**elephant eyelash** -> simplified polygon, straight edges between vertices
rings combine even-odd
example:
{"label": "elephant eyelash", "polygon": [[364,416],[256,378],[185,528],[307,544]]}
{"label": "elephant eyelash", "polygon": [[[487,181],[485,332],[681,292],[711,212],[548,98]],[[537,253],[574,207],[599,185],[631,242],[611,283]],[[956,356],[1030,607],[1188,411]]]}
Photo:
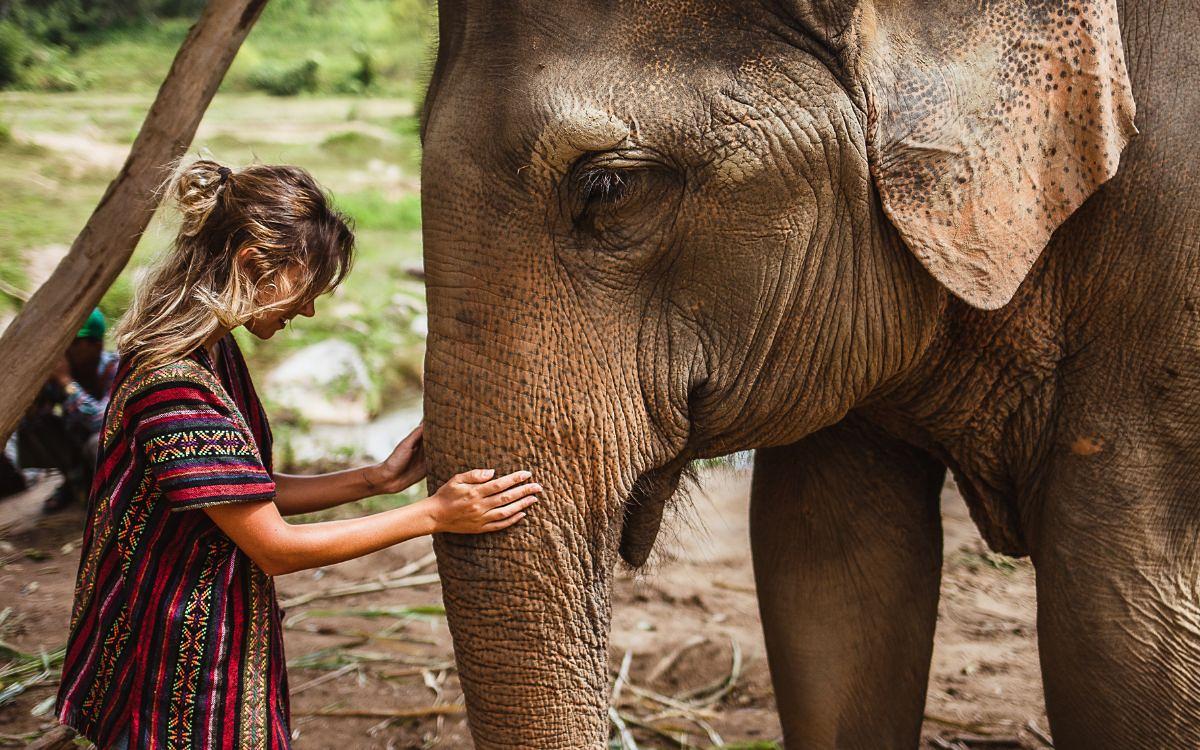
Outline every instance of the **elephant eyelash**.
{"label": "elephant eyelash", "polygon": [[630,189],[631,178],[621,171],[610,169],[598,168],[584,171],[580,174],[578,179],[580,196],[585,206],[601,203],[613,203],[617,202],[626,196]]}
{"label": "elephant eyelash", "polygon": [[684,183],[682,175],[663,159],[652,154],[638,153],[611,153],[586,155],[572,170],[569,177],[561,183],[564,214],[578,239],[612,251],[641,246],[645,234],[661,226],[659,220],[666,212],[677,210]]}

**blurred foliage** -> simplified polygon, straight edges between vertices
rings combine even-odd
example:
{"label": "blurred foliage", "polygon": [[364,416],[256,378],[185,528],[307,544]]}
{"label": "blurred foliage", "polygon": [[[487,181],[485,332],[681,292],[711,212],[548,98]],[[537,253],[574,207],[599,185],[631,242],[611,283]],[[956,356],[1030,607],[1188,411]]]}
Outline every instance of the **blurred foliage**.
{"label": "blurred foliage", "polygon": [[12,21],[32,38],[45,43],[73,48],[85,43],[90,35],[114,28],[140,25],[156,19],[198,15],[205,4],[205,0],[0,0],[0,19]]}
{"label": "blurred foliage", "polygon": [[339,93],[356,94],[362,94],[371,91],[377,77],[376,65],[374,55],[371,50],[360,44],[355,46],[353,53],[357,60],[357,67],[350,72],[348,76],[337,84],[336,88]]}
{"label": "blurred foliage", "polygon": [[29,63],[30,47],[29,41],[19,27],[9,22],[0,22],[0,87],[10,86],[20,79],[21,71]]}
{"label": "blurred foliage", "polygon": [[[279,96],[318,93],[416,95],[436,33],[435,0],[271,0],[223,83],[226,90],[263,91]],[[204,4],[203,0],[0,0],[0,88],[58,91],[86,89],[128,91],[155,90],[166,73],[175,52]]]}

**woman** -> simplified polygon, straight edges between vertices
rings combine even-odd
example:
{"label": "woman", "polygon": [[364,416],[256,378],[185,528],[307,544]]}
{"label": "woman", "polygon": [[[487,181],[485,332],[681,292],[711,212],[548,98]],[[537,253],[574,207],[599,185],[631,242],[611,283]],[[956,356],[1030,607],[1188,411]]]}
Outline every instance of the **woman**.
{"label": "woman", "polygon": [[183,218],[173,247],[140,288],[115,337],[122,362],[104,422],[96,480],[93,485],[57,710],[60,719],[103,748],[287,748],[290,740],[288,697],[281,619],[271,576],[345,561],[415,537],[436,532],[477,533],[502,529],[521,520],[541,489],[524,471],[495,479],[490,469],[461,473],[424,501],[365,517],[301,525],[287,524],[283,516],[320,510],[373,495],[398,492],[426,475],[419,427],[382,464],[317,476],[291,476],[271,472],[271,432],[231,330],[241,325],[259,339],[269,339],[296,315],[313,316],[315,297],[336,287],[350,267],[354,241],[351,231],[307,171],[289,166],[252,166],[237,172],[203,159],[181,171],[169,188]]}

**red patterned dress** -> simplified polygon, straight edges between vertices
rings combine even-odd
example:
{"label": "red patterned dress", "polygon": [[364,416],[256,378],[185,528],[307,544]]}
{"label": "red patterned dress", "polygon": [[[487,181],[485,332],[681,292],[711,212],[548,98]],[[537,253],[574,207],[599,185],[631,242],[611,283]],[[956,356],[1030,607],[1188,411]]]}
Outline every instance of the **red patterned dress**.
{"label": "red patterned dress", "polygon": [[155,368],[139,367],[134,356],[122,364],[105,418],[96,478],[93,485],[57,708],[58,718],[103,748],[209,750],[282,749],[290,745],[288,698],[281,623],[272,580],[199,509],[218,504],[273,499],[270,429],[241,355],[230,335],[219,343],[219,365],[202,349],[175,364]]}

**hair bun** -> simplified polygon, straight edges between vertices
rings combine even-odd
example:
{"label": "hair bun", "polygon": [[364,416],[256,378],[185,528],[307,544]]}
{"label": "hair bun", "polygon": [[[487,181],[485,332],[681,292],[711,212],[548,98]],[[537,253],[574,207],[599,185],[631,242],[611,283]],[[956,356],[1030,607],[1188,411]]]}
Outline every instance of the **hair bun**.
{"label": "hair bun", "polygon": [[222,188],[233,173],[230,168],[208,159],[198,159],[180,170],[174,179],[169,190],[169,194],[176,204],[181,214],[180,234],[187,237],[194,236],[199,233],[206,221],[218,204]]}

